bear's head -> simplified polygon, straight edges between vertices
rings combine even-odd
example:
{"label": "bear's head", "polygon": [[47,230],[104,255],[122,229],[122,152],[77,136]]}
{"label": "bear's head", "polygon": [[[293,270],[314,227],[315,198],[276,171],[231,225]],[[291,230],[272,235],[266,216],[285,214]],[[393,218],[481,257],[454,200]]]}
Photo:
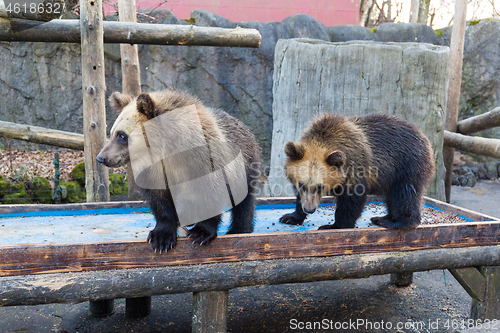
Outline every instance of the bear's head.
{"label": "bear's head", "polygon": [[113,92],[109,99],[111,107],[119,114],[110,132],[110,137],[108,141],[96,158],[97,162],[101,163],[109,167],[117,167],[125,165],[130,161],[129,150],[129,137],[134,130],[155,116],[155,104],[151,95],[146,93],[142,93],[136,98],[117,92]]}
{"label": "bear's head", "polygon": [[340,150],[331,151],[323,145],[315,142],[299,143],[290,142],[285,145],[284,151],[287,157],[285,164],[285,170],[287,178],[296,188],[300,195],[303,212],[310,214],[314,212],[317,208],[323,195],[343,184],[345,177],[343,167],[346,163],[346,155]]}

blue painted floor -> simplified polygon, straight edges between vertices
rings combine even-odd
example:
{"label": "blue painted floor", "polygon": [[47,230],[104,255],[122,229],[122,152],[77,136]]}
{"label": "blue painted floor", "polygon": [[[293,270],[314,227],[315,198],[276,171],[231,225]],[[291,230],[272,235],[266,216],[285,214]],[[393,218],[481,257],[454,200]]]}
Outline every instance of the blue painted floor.
{"label": "blue painted floor", "polygon": [[[154,218],[147,208],[137,209],[113,209],[105,209],[73,211],[53,211],[37,213],[29,213],[30,216],[24,217],[17,216],[0,218],[0,245],[95,242],[138,239],[139,240],[146,240],[149,231],[153,229],[156,223]],[[303,225],[299,226],[286,225],[279,222],[279,218],[284,214],[294,212],[295,204],[258,205],[256,210],[255,229],[256,233],[315,230],[322,225],[334,223],[334,216],[335,204],[326,204],[321,204],[315,213],[308,216]],[[373,226],[370,222],[370,217],[386,215],[386,207],[377,202],[378,205],[367,205],[361,217],[357,222],[357,227],[361,228]],[[219,228],[219,234],[224,234],[228,231],[230,223],[230,213],[223,213],[223,221]]]}

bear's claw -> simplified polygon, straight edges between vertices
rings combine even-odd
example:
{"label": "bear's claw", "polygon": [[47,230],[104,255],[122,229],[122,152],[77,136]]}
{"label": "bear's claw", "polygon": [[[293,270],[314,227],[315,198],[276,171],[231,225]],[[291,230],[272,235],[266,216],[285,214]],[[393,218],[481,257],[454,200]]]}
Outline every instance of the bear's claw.
{"label": "bear's claw", "polygon": [[166,252],[176,246],[177,238],[176,233],[172,233],[162,228],[155,227],[149,234],[147,238],[147,241],[152,244],[152,248],[156,251],[162,252]]}
{"label": "bear's claw", "polygon": [[288,224],[293,225],[302,225],[305,218],[298,217],[297,214],[293,213],[288,213],[290,214],[284,214],[279,220],[280,223]]}
{"label": "bear's claw", "polygon": [[207,232],[202,228],[198,226],[194,226],[191,230],[188,231],[188,237],[193,239],[193,244],[208,245],[217,237],[217,233],[209,233]]}

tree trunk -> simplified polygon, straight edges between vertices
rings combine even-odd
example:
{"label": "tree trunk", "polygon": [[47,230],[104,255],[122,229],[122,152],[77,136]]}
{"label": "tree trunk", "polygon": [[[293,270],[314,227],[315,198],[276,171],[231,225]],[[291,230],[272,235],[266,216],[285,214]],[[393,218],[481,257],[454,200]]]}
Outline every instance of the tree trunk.
{"label": "tree trunk", "polygon": [[435,198],[444,199],[443,164],[442,158],[444,117],[448,79],[448,67],[449,48],[425,44],[401,43],[379,43],[354,41],[345,43],[328,43],[321,41],[301,39],[279,40],[275,50],[275,61],[273,95],[273,131],[270,173],[267,188],[272,196],[286,196],[293,195],[293,189],[283,174],[284,155],[283,148],[287,141],[295,141],[313,117],[323,112],[334,112],[346,115],[366,115],[376,113],[393,114],[418,126],[428,136],[434,150],[437,171],[431,183],[428,195]]}
{"label": "tree trunk", "polygon": [[427,22],[429,14],[430,0],[420,0],[418,15],[417,23],[420,23],[427,24]]}

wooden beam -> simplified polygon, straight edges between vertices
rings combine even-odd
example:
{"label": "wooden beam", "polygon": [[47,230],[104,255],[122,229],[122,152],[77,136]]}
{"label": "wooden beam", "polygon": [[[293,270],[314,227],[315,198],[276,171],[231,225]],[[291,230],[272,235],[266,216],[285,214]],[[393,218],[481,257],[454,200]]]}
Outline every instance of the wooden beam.
{"label": "wooden beam", "polygon": [[228,290],[218,291],[196,292],[193,293],[193,303],[192,326],[192,333],[215,333],[226,332],[227,328],[228,298]]}
{"label": "wooden beam", "polygon": [[[466,24],[466,18],[467,0],[455,0],[455,12],[450,44],[450,59],[449,80],[447,106],[444,129],[450,132],[456,132],[456,126],[458,117],[460,94],[460,90],[462,71],[463,53]],[[453,163],[454,149],[450,147],[443,147],[443,159],[446,170],[445,181],[445,191],[446,201],[450,202]]]}
{"label": "wooden beam", "polygon": [[478,137],[468,136],[447,131],[444,131],[444,146],[472,153],[479,155],[483,155],[492,157],[496,158],[500,158],[500,139],[493,139]]}
{"label": "wooden beam", "polygon": [[425,271],[429,270],[500,264],[500,245],[492,246],[476,246],[460,248],[443,248],[408,251],[402,251],[319,257],[251,261],[197,265],[188,265],[153,268],[105,270],[107,271],[15,276],[0,278],[0,305],[29,305],[55,303],[75,303],[91,300],[136,297],[204,291],[225,290],[241,287],[267,284],[268,285],[368,277],[374,275],[379,275],[412,271]]}
{"label": "wooden beam", "polygon": [[22,140],[35,143],[51,145],[66,148],[80,150],[84,150],[84,138],[82,134],[68,132],[51,129],[35,126],[14,123],[2,121],[0,121],[0,137]]}
{"label": "wooden beam", "polygon": [[104,165],[96,162],[96,157],[106,142],[105,92],[106,94],[104,59],[103,32],[102,0],[80,0],[80,17],[82,72],[83,108],[83,123],[84,143],[87,202],[110,201],[108,170]]}
{"label": "wooden beam", "polygon": [[486,283],[485,292],[485,297],[484,301],[473,299],[472,302],[470,318],[477,321],[480,320],[483,324],[486,319],[493,320],[500,320],[500,266],[499,265],[492,267],[481,267],[480,272],[484,278]]}
{"label": "wooden beam", "polygon": [[[255,29],[249,29],[239,28],[231,29],[212,27],[202,27],[191,25],[181,25],[134,23],[110,21],[104,21],[104,43],[113,43],[171,45],[225,46],[230,47],[259,47],[261,39],[260,33]],[[44,42],[81,43],[79,20],[54,20],[44,23],[26,20],[0,18],[0,41],[19,42]]]}
{"label": "wooden beam", "polygon": [[466,291],[472,298],[477,300],[481,302],[484,301],[486,289],[486,282],[483,276],[476,267],[467,267],[465,268],[449,269],[450,272]]}
{"label": "wooden beam", "polygon": [[60,17],[67,12],[66,2],[62,0],[16,1],[8,0],[0,0],[0,17],[9,18],[14,18],[39,21],[49,21]]}
{"label": "wooden beam", "polygon": [[463,134],[469,134],[477,132],[495,127],[500,126],[500,106],[490,111],[477,116],[471,117],[461,121],[457,123],[457,132]]}
{"label": "wooden beam", "polygon": [[0,245],[0,276],[10,276],[28,274],[45,274],[57,272],[77,272],[103,270],[201,264],[272,259],[294,258],[388,252],[393,251],[411,251],[425,249],[496,245],[500,236],[500,221],[494,222],[460,223],[421,226],[414,230],[396,231],[379,228],[367,228],[336,230],[229,235],[221,235],[208,246],[195,246],[189,238],[179,238],[176,247],[164,255],[160,255],[152,251],[150,244],[143,240],[117,241],[62,244],[8,245]]}

